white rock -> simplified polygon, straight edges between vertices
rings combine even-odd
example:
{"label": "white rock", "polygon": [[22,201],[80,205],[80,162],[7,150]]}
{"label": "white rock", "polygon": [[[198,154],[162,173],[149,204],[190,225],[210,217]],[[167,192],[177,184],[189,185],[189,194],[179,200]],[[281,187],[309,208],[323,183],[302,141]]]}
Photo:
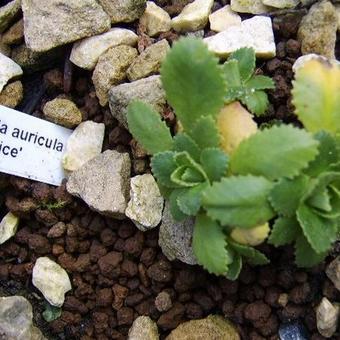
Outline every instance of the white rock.
{"label": "white rock", "polygon": [[288,8],[293,8],[297,6],[299,4],[300,0],[262,0],[262,3],[265,5],[281,9]]}
{"label": "white rock", "polygon": [[154,177],[150,174],[145,174],[131,178],[130,200],[125,212],[126,216],[130,218],[140,230],[144,231],[149,230],[157,226],[161,222],[164,201]]}
{"label": "white rock", "polygon": [[216,11],[209,15],[210,28],[214,31],[219,32],[225,31],[228,27],[233,26],[240,26],[241,22],[241,18],[237,13],[232,10],[231,9],[230,5],[227,5],[222,8]]}
{"label": "white rock", "polygon": [[336,330],[338,323],[339,313],[340,311],[339,306],[333,305],[328,299],[324,297],[319,305],[316,310],[317,328],[320,334],[325,337],[329,338],[333,336]]}
{"label": "white rock", "polygon": [[210,50],[220,57],[224,58],[228,56],[236,50],[242,47],[254,47],[257,57],[268,58],[273,58],[276,54],[276,48],[271,20],[269,17],[261,16],[254,16],[253,18],[242,21],[240,26],[231,26],[226,30],[215,35],[204,39],[205,42]]}
{"label": "white rock", "polygon": [[105,129],[105,125],[102,123],[96,123],[92,121],[86,121],[77,126],[77,127],[67,141],[66,150],[62,160],[63,164],[63,168],[68,171],[74,171],[78,169],[87,162],[101,153],[104,136]]}
{"label": "white rock", "polygon": [[15,235],[19,222],[19,218],[14,215],[10,212],[8,212],[3,218],[0,223],[0,244],[2,244]]}
{"label": "white rock", "polygon": [[134,321],[129,331],[127,340],[159,340],[159,336],[157,324],[149,317],[147,316],[138,316]]}
{"label": "white rock", "polygon": [[332,282],[336,288],[340,291],[340,256],[338,256],[327,266],[326,270],[326,274],[328,277]]}
{"label": "white rock", "polygon": [[11,59],[1,53],[0,54],[0,93],[1,93],[4,87],[10,79],[20,76],[24,73],[23,72],[20,66]]}
{"label": "white rock", "polygon": [[328,65],[334,64],[335,65],[340,65],[340,62],[336,60],[331,60],[327,58],[324,56],[312,53],[310,54],[304,55],[299,57],[294,63],[292,67],[292,68],[295,74],[299,68],[300,69],[305,64],[309,61],[313,60],[317,60],[324,63]]}
{"label": "white rock", "polygon": [[170,30],[172,26],[170,17],[168,13],[160,7],[153,2],[148,0],[146,9],[144,13],[140,19],[140,23],[146,28],[146,33],[151,37],[158,35],[159,33],[166,32]]}
{"label": "white rock", "polygon": [[270,7],[268,7],[264,5],[262,0],[231,0],[231,6],[232,10],[238,12],[243,13],[260,14],[269,12],[271,10]]}
{"label": "white rock", "polygon": [[194,2],[190,3],[186,6],[184,8],[180,14],[176,17],[172,19],[172,26],[175,30],[180,32],[183,31],[195,31],[204,28],[207,23],[210,12],[214,2],[213,0],[195,0]]}
{"label": "white rock", "polygon": [[127,29],[119,28],[112,28],[111,30],[105,33],[95,36],[84,39],[74,44],[71,53],[70,58],[71,62],[80,67],[85,69],[92,70],[94,69],[99,58],[102,54],[110,48],[115,46],[122,45],[128,45],[133,46],[137,44],[138,36],[132,31]]}
{"label": "white rock", "polygon": [[67,273],[60,265],[51,260],[47,257],[41,257],[37,259],[35,264],[33,268],[32,277],[32,282],[35,287],[41,292],[49,303],[54,306],[60,307],[64,304],[65,293],[72,289],[71,283]]}

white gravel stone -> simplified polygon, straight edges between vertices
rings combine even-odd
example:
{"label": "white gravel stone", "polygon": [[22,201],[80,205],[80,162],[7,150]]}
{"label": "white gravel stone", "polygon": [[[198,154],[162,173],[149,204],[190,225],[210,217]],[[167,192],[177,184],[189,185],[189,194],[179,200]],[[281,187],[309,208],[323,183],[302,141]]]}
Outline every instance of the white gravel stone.
{"label": "white gravel stone", "polygon": [[222,8],[216,11],[209,15],[210,29],[216,32],[220,32],[224,31],[230,27],[233,26],[240,26],[241,24],[241,17],[235,12],[231,9],[230,5],[227,5]]}
{"label": "white gravel stone", "polygon": [[340,62],[336,60],[331,60],[321,55],[320,55],[312,53],[310,54],[304,55],[299,57],[294,63],[292,68],[295,74],[303,65],[312,60],[317,60],[328,65],[332,65],[332,64],[336,65],[340,65]]}
{"label": "white gravel stone", "polygon": [[264,5],[262,0],[231,0],[231,6],[232,10],[240,13],[261,14],[269,12],[271,10],[270,7],[268,7]]}
{"label": "white gravel stone", "polygon": [[0,223],[0,244],[2,244],[15,235],[19,222],[19,218],[10,212],[8,212],[3,218]]}
{"label": "white gravel stone", "polygon": [[122,45],[128,45],[133,46],[137,44],[138,36],[132,31],[127,29],[121,28],[112,28],[111,30],[105,33],[88,38],[82,40],[74,44],[71,53],[70,58],[71,62],[80,67],[89,70],[93,70],[97,63],[100,56],[106,51],[110,48],[115,46]]}
{"label": "white gravel stone", "polygon": [[271,20],[269,17],[261,16],[254,16],[253,18],[242,21],[240,26],[231,26],[226,30],[215,35],[204,39],[205,42],[210,50],[220,57],[225,58],[238,49],[244,47],[254,47],[256,54],[256,56],[262,58],[273,58],[276,54],[276,48]]}
{"label": "white gravel stone", "polygon": [[20,66],[11,59],[4,55],[0,53],[0,93],[1,93],[4,87],[8,82],[11,79],[22,75],[24,73],[23,72]]}
{"label": "white gravel stone", "polygon": [[155,36],[163,32],[166,32],[170,30],[172,26],[171,19],[168,13],[160,7],[153,2],[148,0],[146,9],[144,13],[140,19],[140,23],[146,28],[146,33],[151,37]]}
{"label": "white gravel stone", "polygon": [[102,123],[96,123],[92,121],[86,121],[77,126],[77,127],[69,138],[66,145],[66,150],[62,160],[63,164],[63,168],[68,171],[74,171],[78,169],[91,159],[97,156],[101,153],[103,142],[105,129],[105,125]]}
{"label": "white gravel stone", "polygon": [[194,2],[187,4],[179,15],[172,19],[172,26],[176,31],[180,32],[191,31],[195,31],[204,28],[208,21],[208,18],[212,8],[214,1],[212,0],[195,0]]}
{"label": "white gravel stone", "polygon": [[324,297],[321,301],[316,310],[317,328],[320,334],[325,337],[329,338],[333,336],[336,330],[338,324],[338,320],[340,311],[339,306],[332,304],[328,299]]}
{"label": "white gravel stone", "polygon": [[293,8],[297,6],[298,5],[300,1],[298,0],[262,0],[263,4],[269,6],[281,9],[289,8]]}
{"label": "white gravel stone", "polygon": [[67,273],[60,265],[51,260],[47,257],[41,257],[37,259],[35,264],[33,268],[32,276],[32,280],[33,284],[44,296],[49,303],[54,306],[60,307],[63,305],[65,297],[65,293],[72,289],[71,283]]}
{"label": "white gravel stone", "polygon": [[128,217],[134,222],[138,229],[144,231],[149,230],[157,226],[161,222],[164,201],[154,177],[150,174],[144,174],[146,175],[141,175],[131,178],[130,200],[127,207],[125,214]]}
{"label": "white gravel stone", "polygon": [[336,288],[340,291],[340,256],[338,256],[327,266],[326,270],[326,274],[328,277],[332,282]]}
{"label": "white gravel stone", "polygon": [[139,317],[135,319],[129,331],[128,335],[127,340],[159,340],[159,336],[157,324],[149,317],[147,316],[139,316]]}

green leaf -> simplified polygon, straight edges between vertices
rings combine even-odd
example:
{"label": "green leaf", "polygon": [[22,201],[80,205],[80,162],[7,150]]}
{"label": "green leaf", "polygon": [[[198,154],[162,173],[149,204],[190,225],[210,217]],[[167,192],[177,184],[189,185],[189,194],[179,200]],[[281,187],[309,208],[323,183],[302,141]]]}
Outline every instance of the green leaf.
{"label": "green leaf", "polygon": [[283,125],[279,126],[274,126],[268,129],[259,131],[242,142],[233,153],[230,161],[231,171],[235,174],[251,174],[260,176],[264,176],[271,179],[277,179],[281,177],[294,177],[303,169],[307,167],[308,163],[314,159],[318,153],[318,142],[307,132],[289,125]]}
{"label": "green leaf", "polygon": [[325,188],[325,189],[314,194],[309,198],[306,202],[309,206],[322,210],[326,212],[330,212],[332,209],[331,202],[331,198],[329,192],[327,188]]}
{"label": "green leaf", "polygon": [[219,224],[203,214],[199,214],[196,219],[193,236],[193,250],[199,264],[203,266],[208,272],[218,275],[225,275],[228,270],[228,265],[233,262],[232,254],[228,252],[226,238],[222,228]]}
{"label": "green leaf", "polygon": [[268,240],[268,243],[273,245],[277,247],[284,245],[289,244],[295,241],[300,232],[300,226],[298,222],[295,217],[279,217],[275,222],[272,230]]}
{"label": "green leaf", "polygon": [[192,129],[189,133],[198,146],[202,149],[214,147],[219,147],[220,141],[220,137],[218,129],[216,125],[215,119],[211,116],[205,116],[207,117],[202,117],[197,121]]}
{"label": "green leaf", "polygon": [[271,89],[275,89],[275,85],[272,79],[269,77],[261,75],[254,75],[245,83],[247,84],[245,84],[248,89],[260,90]]}
{"label": "green leaf", "polygon": [[228,61],[232,60],[236,60],[238,61],[239,71],[243,82],[246,82],[252,75],[255,69],[255,65],[256,59],[255,52],[253,48],[244,47],[239,49],[233,53],[229,56]]}
{"label": "green leaf", "polygon": [[200,159],[200,150],[198,146],[194,140],[188,135],[185,133],[178,133],[174,138],[174,150],[178,152],[187,151],[192,158],[196,161],[198,162]]}
{"label": "green leaf", "polygon": [[45,321],[47,322],[51,322],[59,318],[60,317],[62,313],[62,309],[60,307],[56,307],[52,305],[50,305],[47,301],[45,304],[45,309],[42,313],[42,315]]}
{"label": "green leaf", "polygon": [[244,94],[246,95],[241,96],[240,99],[243,104],[247,106],[247,108],[257,116],[262,115],[266,112],[269,102],[268,97],[266,93],[262,91],[256,91],[252,92],[248,92]]}
{"label": "green leaf", "polygon": [[128,105],[127,118],[129,130],[133,136],[143,147],[148,153],[153,154],[160,152],[171,150],[173,146],[172,136],[169,129],[161,118],[160,114],[155,111],[150,105],[139,101],[134,101]]}
{"label": "green leaf", "polygon": [[201,206],[201,199],[203,190],[207,188],[209,184],[207,183],[203,183],[196,186],[183,191],[183,192],[178,195],[177,200],[177,204],[181,211],[188,215],[195,216],[198,212]]}
{"label": "green leaf", "polygon": [[175,160],[179,167],[180,166],[184,166],[192,169],[196,171],[201,174],[202,178],[203,181],[208,180],[208,178],[206,174],[201,165],[194,161],[188,152],[184,151],[182,152],[180,152],[175,155]]}
{"label": "green leaf", "polygon": [[225,80],[226,80],[227,88],[234,87],[239,87],[242,85],[241,82],[241,78],[239,69],[239,65],[237,60],[231,60],[224,63],[223,68]]}
{"label": "green leaf", "polygon": [[193,38],[183,38],[174,43],[172,49],[168,53],[161,67],[161,77],[168,101],[175,111],[185,130],[190,129],[195,121],[201,117],[210,115],[215,116],[223,106],[224,102],[224,95],[226,88],[225,82],[222,70],[217,58],[210,52],[205,44],[202,40]]}
{"label": "green leaf", "polygon": [[288,179],[284,178],[278,181],[274,186],[269,196],[269,200],[274,209],[280,214],[284,216],[294,216],[298,207],[309,187],[310,182],[308,176],[302,175],[292,179]]}
{"label": "green leaf", "polygon": [[273,183],[262,177],[248,176],[231,176],[233,177],[224,178],[219,182],[214,184],[204,192],[202,203],[207,212],[208,216],[220,222],[224,225],[235,227],[251,228],[263,224],[273,217],[274,213],[267,199],[269,193],[272,188]]}
{"label": "green leaf", "polygon": [[226,275],[227,279],[228,279],[233,281],[237,279],[241,271],[242,267],[242,258],[239,254],[235,253],[233,256],[233,261],[228,267],[228,271]]}
{"label": "green leaf", "polygon": [[301,205],[297,212],[297,217],[302,229],[305,236],[312,248],[318,253],[323,253],[329,251],[333,243],[336,239],[337,235],[337,223],[332,220],[323,218],[316,213],[310,208],[305,205]]}
{"label": "green leaf", "polygon": [[212,182],[220,180],[222,176],[226,174],[227,169],[228,165],[228,157],[221,149],[215,148],[207,148],[202,151],[200,159],[200,162],[210,181]]}
{"label": "green leaf", "polygon": [[175,160],[175,152],[168,151],[160,153],[154,155],[151,160],[151,166],[153,174],[161,185],[170,188],[175,188],[179,186],[171,181],[171,174],[175,171],[178,166]]}
{"label": "green leaf", "polygon": [[[187,188],[196,186],[197,185],[203,181],[204,179],[197,170],[193,169],[187,168],[187,166],[179,166],[171,175],[170,177],[172,182],[178,186],[183,187],[187,187]],[[188,172],[190,169],[191,173],[189,175]]]}
{"label": "green leaf", "polygon": [[314,266],[323,261],[327,255],[326,251],[325,253],[319,253],[315,252],[306,239],[301,233],[296,240],[295,249],[295,261],[298,267],[300,267],[309,268]]}
{"label": "green leaf", "polygon": [[170,207],[170,211],[174,220],[177,221],[182,221],[187,218],[188,218],[188,215],[183,212],[180,208],[178,204],[178,200],[177,200],[180,194],[181,195],[184,191],[185,193],[185,189],[176,189],[170,194],[169,201]]}

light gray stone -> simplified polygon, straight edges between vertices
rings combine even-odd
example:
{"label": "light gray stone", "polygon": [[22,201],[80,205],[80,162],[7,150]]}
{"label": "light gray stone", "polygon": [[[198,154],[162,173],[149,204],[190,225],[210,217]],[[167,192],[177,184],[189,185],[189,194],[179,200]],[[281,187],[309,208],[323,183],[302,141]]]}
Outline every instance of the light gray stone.
{"label": "light gray stone", "polygon": [[8,212],[3,218],[0,223],[0,244],[2,244],[15,235],[19,222],[19,218],[14,215],[10,212]]}
{"label": "light gray stone", "polygon": [[308,54],[312,53],[319,54],[331,59],[335,59],[335,54],[336,34],[338,26],[338,17],[334,6],[328,1],[322,1],[313,5],[306,16],[301,21],[298,32],[298,40],[300,41],[302,54]]}
{"label": "light gray stone", "polygon": [[194,225],[194,218],[189,218],[180,222],[174,220],[171,213],[170,208],[170,204],[166,201],[159,233],[159,245],[161,248],[164,255],[171,261],[177,259],[183,262],[192,265],[198,264],[193,252],[192,245],[192,241]]}
{"label": "light gray stone", "polygon": [[137,57],[138,53],[136,49],[130,46],[125,45],[122,45],[111,48],[101,55],[95,68],[92,78],[100,105],[105,106],[108,102],[108,93],[111,87],[120,83],[126,78],[127,74],[127,70],[135,58]]}
{"label": "light gray stone", "polygon": [[6,106],[10,108],[15,108],[22,101],[23,97],[23,86],[21,82],[22,81],[16,81],[11,83],[10,83],[4,87],[3,91],[0,94],[0,105],[2,105]]}
{"label": "light gray stone", "polygon": [[164,201],[154,177],[150,174],[136,176],[131,179],[130,200],[124,215],[130,218],[141,231],[147,231],[157,226],[161,222]]}
{"label": "light gray stone", "polygon": [[209,15],[210,29],[216,32],[220,32],[224,31],[230,27],[231,26],[240,26],[241,22],[241,17],[235,12],[231,9],[230,5],[227,5],[222,8],[216,11]]}
{"label": "light gray stone", "polygon": [[340,291],[340,256],[338,256],[328,265],[326,270],[326,274],[328,277],[332,282],[336,288]]}
{"label": "light gray stone", "polygon": [[1,93],[4,87],[8,82],[10,80],[17,77],[22,76],[23,72],[20,66],[11,59],[4,55],[0,53],[0,93]]}
{"label": "light gray stone", "polygon": [[135,21],[141,17],[145,10],[146,6],[146,0],[98,0],[104,9],[109,15],[112,23],[129,22]]}
{"label": "light gray stone", "polygon": [[11,296],[9,297],[0,297],[0,331],[1,339],[8,340],[44,340],[46,339],[38,328],[33,325],[33,316],[32,307],[28,300],[21,296]]}
{"label": "light gray stone", "polygon": [[71,52],[70,59],[74,64],[82,68],[90,70],[94,69],[97,63],[100,56],[106,51],[110,48],[120,45],[124,45],[135,46],[138,40],[138,36],[132,31],[127,29],[119,28],[112,28],[111,30],[103,34],[84,39],[74,44]]}
{"label": "light gray stone", "polygon": [[273,7],[281,9],[289,8],[293,8],[297,6],[300,2],[300,0],[262,0],[262,1],[264,5]]}
{"label": "light gray stone", "polygon": [[4,32],[18,15],[21,8],[21,0],[15,0],[10,2],[4,6],[0,7],[0,33]]}
{"label": "light gray stone", "polygon": [[86,121],[77,126],[69,138],[66,145],[66,149],[62,160],[63,168],[67,171],[73,171],[77,170],[82,167],[85,163],[97,156],[101,153],[104,137],[105,129],[105,125],[102,123],[98,123],[91,121]]}
{"label": "light gray stone", "polygon": [[130,179],[131,164],[129,154],[125,153],[120,153],[113,150],[108,150],[100,155],[90,160],[79,169],[73,172],[70,176],[67,183],[67,191],[71,194],[81,198],[88,204],[90,208],[102,214],[110,217],[121,218],[125,217],[125,211],[129,197]]}
{"label": "light gray stone", "polygon": [[94,0],[48,0],[22,0],[22,7],[24,18],[24,24],[25,40],[28,47],[33,50],[39,52],[47,51],[54,48],[86,37],[95,35],[110,29],[110,19],[101,6]]}
{"label": "light gray stone", "polygon": [[232,10],[240,13],[261,14],[265,13],[270,12],[271,8],[263,4],[262,0],[231,0],[231,8]]}
{"label": "light gray stone", "polygon": [[159,336],[157,324],[149,317],[147,316],[139,316],[133,323],[129,331],[128,338],[126,339],[131,340],[159,340]]}
{"label": "light gray stone", "polygon": [[47,301],[52,305],[57,307],[61,307],[63,305],[65,297],[65,293],[72,289],[71,283],[67,273],[60,265],[51,260],[47,257],[41,257],[36,260],[32,273],[32,282],[35,287],[42,293]]}
{"label": "light gray stone", "polygon": [[130,67],[128,68],[127,72],[127,76],[130,81],[138,80],[159,72],[162,63],[165,58],[167,53],[170,49],[170,46],[166,39],[163,40],[151,45],[144,50],[132,63]]}
{"label": "light gray stone", "polygon": [[164,109],[166,102],[165,97],[165,93],[162,87],[161,80],[159,75],[155,75],[129,83],[122,84],[112,87],[109,93],[109,102],[112,115],[124,126],[127,127],[127,107],[132,100],[140,100],[145,102],[154,106],[155,110],[160,112]]}
{"label": "light gray stone", "polygon": [[328,299],[324,297],[321,301],[316,310],[317,329],[322,336],[328,338],[332,337],[336,331],[338,323],[340,308],[339,310],[339,306],[333,305]]}

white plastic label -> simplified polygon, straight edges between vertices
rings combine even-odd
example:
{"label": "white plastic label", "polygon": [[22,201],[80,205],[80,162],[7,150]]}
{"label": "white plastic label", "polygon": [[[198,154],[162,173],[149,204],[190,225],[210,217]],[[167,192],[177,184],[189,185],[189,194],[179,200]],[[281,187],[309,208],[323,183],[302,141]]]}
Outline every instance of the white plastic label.
{"label": "white plastic label", "polygon": [[0,105],[0,172],[14,175],[58,186],[62,181],[65,176],[62,166],[62,157],[65,151],[66,143],[72,132],[73,131],[49,122],[9,108]]}

